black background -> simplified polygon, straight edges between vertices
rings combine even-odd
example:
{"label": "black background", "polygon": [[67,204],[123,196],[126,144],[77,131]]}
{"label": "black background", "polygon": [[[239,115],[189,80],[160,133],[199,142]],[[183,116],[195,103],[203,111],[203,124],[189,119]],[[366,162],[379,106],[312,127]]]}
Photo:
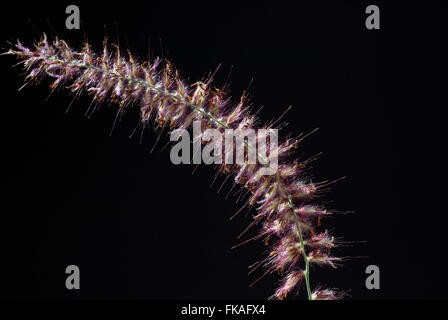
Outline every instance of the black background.
{"label": "black background", "polygon": [[[421,85],[430,43],[440,39],[435,30],[426,30],[432,19],[429,14],[440,10],[439,6],[398,1],[315,1],[235,3],[229,2],[103,2],[77,2],[81,10],[82,30],[65,30],[65,8],[69,2],[25,3],[18,1],[3,7],[0,27],[3,33],[1,45],[5,50],[17,38],[30,45],[43,32],[63,38],[74,47],[80,47],[85,37],[99,51],[104,34],[142,59],[147,57],[149,38],[151,54],[169,57],[190,83],[197,82],[222,63],[215,83],[223,84],[232,65],[231,88],[235,101],[253,78],[250,92],[255,110],[264,105],[260,118],[268,120],[280,115],[289,105],[294,105],[286,118],[290,124],[284,131],[297,133],[320,129],[302,144],[300,151],[305,157],[324,152],[311,169],[316,181],[345,177],[322,200],[331,208],[356,212],[323,221],[323,226],[349,241],[364,241],[336,251],[337,255],[350,257],[339,270],[312,269],[311,282],[350,291],[351,299],[447,298],[445,267],[446,257],[440,212],[436,210],[431,181],[434,173],[431,157],[429,121],[431,110]],[[24,83],[20,68],[11,68],[15,59],[1,56],[2,90],[2,235],[7,237],[1,243],[2,265],[1,296],[5,298],[234,299],[264,299],[273,292],[278,276],[271,275],[253,287],[248,287],[257,275],[247,276],[247,266],[260,259],[265,249],[261,242],[252,243],[235,250],[229,250],[251,218],[243,213],[231,222],[228,218],[239,208],[235,197],[224,198],[230,185],[217,195],[218,184],[210,188],[215,168],[202,166],[192,175],[193,166],[174,166],[169,159],[169,150],[160,151],[167,140],[166,133],[151,154],[157,133],[148,128],[140,145],[138,137],[128,138],[138,120],[137,108],[132,109],[109,136],[115,116],[115,106],[106,106],[87,120],[85,116],[91,98],[82,97],[65,112],[72,99],[65,90],[49,96],[48,82],[16,91]],[[72,263],[81,268],[81,290],[71,292],[65,288],[65,267]],[[365,289],[365,267],[371,264],[379,265],[381,272],[381,290]],[[367,30],[365,8],[370,4],[380,5],[382,30]],[[297,298],[305,298],[303,289]]]}

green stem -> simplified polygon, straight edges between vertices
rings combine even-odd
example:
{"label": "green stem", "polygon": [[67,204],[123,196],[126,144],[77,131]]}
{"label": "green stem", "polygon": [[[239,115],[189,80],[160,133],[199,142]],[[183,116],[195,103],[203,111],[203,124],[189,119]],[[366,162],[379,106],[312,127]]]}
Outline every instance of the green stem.
{"label": "green stem", "polygon": [[[312,295],[312,293],[310,285],[310,274],[309,259],[306,253],[305,248],[300,222],[298,222],[297,225],[298,231],[298,235],[300,240],[300,244],[302,249],[302,252],[305,263],[305,269],[304,273],[305,277],[306,287],[308,298],[309,300],[313,300]],[[291,200],[291,196],[289,194],[288,196],[288,203],[294,213],[294,208],[293,204]]]}

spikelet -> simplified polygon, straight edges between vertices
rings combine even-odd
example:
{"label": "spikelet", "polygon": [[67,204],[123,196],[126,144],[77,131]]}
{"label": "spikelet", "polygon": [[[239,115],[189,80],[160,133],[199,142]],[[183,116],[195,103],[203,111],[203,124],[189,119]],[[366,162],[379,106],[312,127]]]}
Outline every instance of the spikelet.
{"label": "spikelet", "polygon": [[[157,59],[151,62],[139,63],[129,51],[126,57],[120,52],[120,48],[113,44],[110,48],[105,40],[102,54],[95,54],[87,43],[78,51],[73,50],[65,41],[57,38],[51,43],[44,34],[42,39],[30,49],[18,42],[15,48],[5,52],[19,58],[27,72],[26,81],[38,80],[46,75],[54,79],[51,89],[63,86],[77,94],[84,92],[91,94],[97,103],[117,103],[119,115],[132,105],[137,105],[140,111],[140,121],[143,126],[152,119],[161,127],[190,129],[194,121],[200,121],[202,128],[212,128],[222,132],[226,129],[251,128],[255,129],[255,117],[249,113],[249,106],[245,92],[236,105],[232,105],[225,92],[212,86],[211,79],[191,85],[186,84],[170,62]],[[300,140],[296,139],[287,139],[278,145],[278,149],[270,150],[270,156],[278,158],[278,170],[272,175],[260,175],[261,164],[239,164],[223,165],[220,171],[233,177],[235,183],[250,191],[250,196],[245,206],[255,205],[258,209],[249,227],[258,225],[261,231],[257,236],[244,242],[264,237],[265,245],[272,245],[267,257],[254,265],[253,271],[261,266],[265,268],[262,277],[270,273],[286,274],[281,285],[270,298],[283,299],[295,288],[298,290],[304,281],[309,299],[335,299],[341,296],[329,289],[319,289],[312,292],[310,285],[310,264],[325,265],[336,267],[340,259],[330,256],[330,250],[337,244],[327,231],[318,233],[316,228],[320,226],[321,218],[331,213],[310,203],[325,184],[314,184],[305,180],[305,167],[312,159],[301,162],[291,159],[291,152],[296,149]],[[261,127],[270,129],[272,125]]]}

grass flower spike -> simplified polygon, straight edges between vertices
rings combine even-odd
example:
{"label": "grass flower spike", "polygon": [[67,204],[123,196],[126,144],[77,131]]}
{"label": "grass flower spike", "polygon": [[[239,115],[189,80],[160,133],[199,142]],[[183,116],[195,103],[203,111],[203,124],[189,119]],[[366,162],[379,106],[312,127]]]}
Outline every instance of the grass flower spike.
{"label": "grass flower spike", "polygon": [[[27,72],[26,81],[38,80],[47,76],[54,79],[51,88],[66,87],[76,95],[86,92],[92,95],[97,107],[105,103],[116,103],[118,107],[117,117],[131,106],[138,106],[142,128],[153,120],[162,129],[192,129],[193,123],[199,121],[203,129],[210,128],[223,132],[227,129],[274,128],[275,122],[258,127],[258,120],[250,111],[248,99],[245,92],[234,105],[225,93],[226,87],[218,89],[212,85],[212,77],[192,85],[185,83],[171,63],[157,59],[140,63],[129,51],[125,56],[117,45],[110,45],[104,40],[102,54],[93,53],[90,45],[86,43],[80,51],[73,50],[64,40],[56,39],[50,42],[45,35],[32,47],[27,47],[18,42],[16,46],[5,53],[16,56]],[[330,289],[311,289],[311,265],[322,265],[336,268],[341,259],[329,255],[337,243],[327,230],[319,231],[321,219],[331,213],[312,202],[328,183],[311,183],[306,177],[306,167],[314,158],[300,162],[291,157],[304,135],[295,139],[289,138],[279,143],[277,149],[269,149],[269,157],[278,157],[278,168],[273,175],[260,175],[261,163],[225,164],[219,167],[220,171],[233,179],[236,184],[248,190],[250,196],[244,206],[255,206],[257,210],[249,227],[259,226],[259,232],[256,236],[243,242],[263,238],[266,245],[270,245],[267,256],[254,265],[251,272],[264,267],[257,281],[268,274],[276,272],[284,276],[280,286],[270,298],[283,299],[290,293],[304,286],[310,300],[337,299],[342,296]]]}

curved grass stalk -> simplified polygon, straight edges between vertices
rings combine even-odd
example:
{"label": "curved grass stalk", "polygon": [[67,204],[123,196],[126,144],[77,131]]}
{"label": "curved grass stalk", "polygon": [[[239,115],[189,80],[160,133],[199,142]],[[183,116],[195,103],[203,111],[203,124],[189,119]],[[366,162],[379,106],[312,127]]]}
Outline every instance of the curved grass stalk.
{"label": "curved grass stalk", "polygon": [[[201,117],[202,124],[219,129],[253,128],[254,118],[249,114],[245,94],[236,106],[230,105],[222,90],[210,88],[211,78],[195,87],[185,85],[168,60],[162,70],[157,70],[160,62],[157,58],[153,63],[139,64],[130,53],[127,60],[122,57],[117,45],[115,55],[109,54],[106,41],[102,57],[92,53],[88,44],[79,52],[74,51],[62,40],[56,39],[51,45],[44,36],[32,51],[19,42],[15,48],[5,53],[17,56],[28,71],[27,81],[46,75],[56,79],[51,86],[53,90],[62,84],[71,83],[68,87],[75,93],[85,89],[95,94],[94,99],[100,103],[110,99],[120,104],[119,113],[132,103],[140,104],[142,123],[146,123],[152,115],[163,128],[168,122],[172,128],[190,128],[193,119]],[[258,211],[252,224],[263,223],[260,235],[266,235],[266,244],[271,236],[277,239],[269,256],[256,265],[264,265],[267,269],[263,276],[276,270],[281,273],[285,268],[288,273],[272,298],[282,299],[304,279],[308,300],[335,299],[341,297],[335,291],[328,289],[311,290],[310,277],[310,263],[325,265],[335,267],[340,258],[328,256],[330,249],[336,246],[334,237],[329,236],[328,231],[317,233],[314,228],[320,226],[320,218],[331,213],[309,203],[320,187],[312,183],[306,183],[299,177],[308,161],[298,162],[290,159],[290,150],[297,147],[299,141],[287,139],[275,151],[280,160],[280,165],[275,174],[263,178],[257,175],[260,165],[243,165],[233,164],[229,170],[230,174],[235,173],[235,183],[240,184],[253,193],[248,202],[250,205],[259,204]],[[250,144],[243,139],[244,146],[252,148]],[[305,267],[303,271],[299,267],[302,259]],[[257,151],[256,158],[264,158]],[[228,169],[224,164],[224,173]]]}

